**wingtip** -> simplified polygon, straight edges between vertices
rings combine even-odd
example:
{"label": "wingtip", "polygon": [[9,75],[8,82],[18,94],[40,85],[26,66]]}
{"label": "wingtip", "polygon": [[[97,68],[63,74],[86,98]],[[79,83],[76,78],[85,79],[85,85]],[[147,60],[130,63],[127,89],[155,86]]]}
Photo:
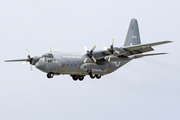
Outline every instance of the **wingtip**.
{"label": "wingtip", "polygon": [[173,42],[174,41],[169,41],[169,43]]}
{"label": "wingtip", "polygon": [[174,41],[172,41],[165,41],[163,42],[170,43]]}

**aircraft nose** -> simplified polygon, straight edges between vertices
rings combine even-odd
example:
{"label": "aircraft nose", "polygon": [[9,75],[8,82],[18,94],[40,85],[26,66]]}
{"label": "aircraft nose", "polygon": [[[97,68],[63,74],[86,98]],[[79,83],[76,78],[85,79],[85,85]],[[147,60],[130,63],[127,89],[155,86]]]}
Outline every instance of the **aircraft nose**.
{"label": "aircraft nose", "polygon": [[37,62],[35,66],[36,66],[36,68],[44,70],[46,66],[45,62],[38,61],[40,62]]}

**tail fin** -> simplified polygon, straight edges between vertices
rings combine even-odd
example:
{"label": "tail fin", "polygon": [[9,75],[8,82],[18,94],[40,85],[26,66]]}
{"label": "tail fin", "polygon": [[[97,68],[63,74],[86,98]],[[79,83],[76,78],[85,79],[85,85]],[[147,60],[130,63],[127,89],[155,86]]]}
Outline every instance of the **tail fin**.
{"label": "tail fin", "polygon": [[133,18],[130,23],[128,31],[124,45],[125,46],[130,46],[134,45],[141,44],[140,38],[138,25],[137,20]]}

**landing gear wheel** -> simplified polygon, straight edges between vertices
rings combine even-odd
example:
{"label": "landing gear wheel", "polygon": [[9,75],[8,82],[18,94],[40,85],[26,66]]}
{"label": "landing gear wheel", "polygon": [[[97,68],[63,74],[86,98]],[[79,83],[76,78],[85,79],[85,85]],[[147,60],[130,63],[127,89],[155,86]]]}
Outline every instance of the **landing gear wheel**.
{"label": "landing gear wheel", "polygon": [[75,75],[73,76],[72,77],[74,81],[75,81],[79,78]]}
{"label": "landing gear wheel", "polygon": [[99,78],[100,80],[101,76],[100,74],[96,74],[95,76],[98,80]]}
{"label": "landing gear wheel", "polygon": [[53,78],[54,76],[54,74],[48,73],[47,76],[47,78]]}
{"label": "landing gear wheel", "polygon": [[93,80],[95,78],[95,74],[90,73],[90,76]]}
{"label": "landing gear wheel", "polygon": [[81,82],[84,78],[84,76],[80,76],[82,77],[79,77],[79,79]]}

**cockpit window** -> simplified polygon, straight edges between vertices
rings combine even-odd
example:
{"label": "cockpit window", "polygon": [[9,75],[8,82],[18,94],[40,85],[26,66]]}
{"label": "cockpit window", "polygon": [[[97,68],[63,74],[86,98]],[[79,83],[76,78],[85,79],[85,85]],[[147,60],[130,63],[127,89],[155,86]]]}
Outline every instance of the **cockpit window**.
{"label": "cockpit window", "polygon": [[47,57],[48,58],[53,58],[53,55],[52,54],[48,54]]}
{"label": "cockpit window", "polygon": [[43,55],[42,58],[53,58],[53,55],[51,54],[46,54],[48,55]]}
{"label": "cockpit window", "polygon": [[48,63],[52,63],[52,60],[48,60]]}

